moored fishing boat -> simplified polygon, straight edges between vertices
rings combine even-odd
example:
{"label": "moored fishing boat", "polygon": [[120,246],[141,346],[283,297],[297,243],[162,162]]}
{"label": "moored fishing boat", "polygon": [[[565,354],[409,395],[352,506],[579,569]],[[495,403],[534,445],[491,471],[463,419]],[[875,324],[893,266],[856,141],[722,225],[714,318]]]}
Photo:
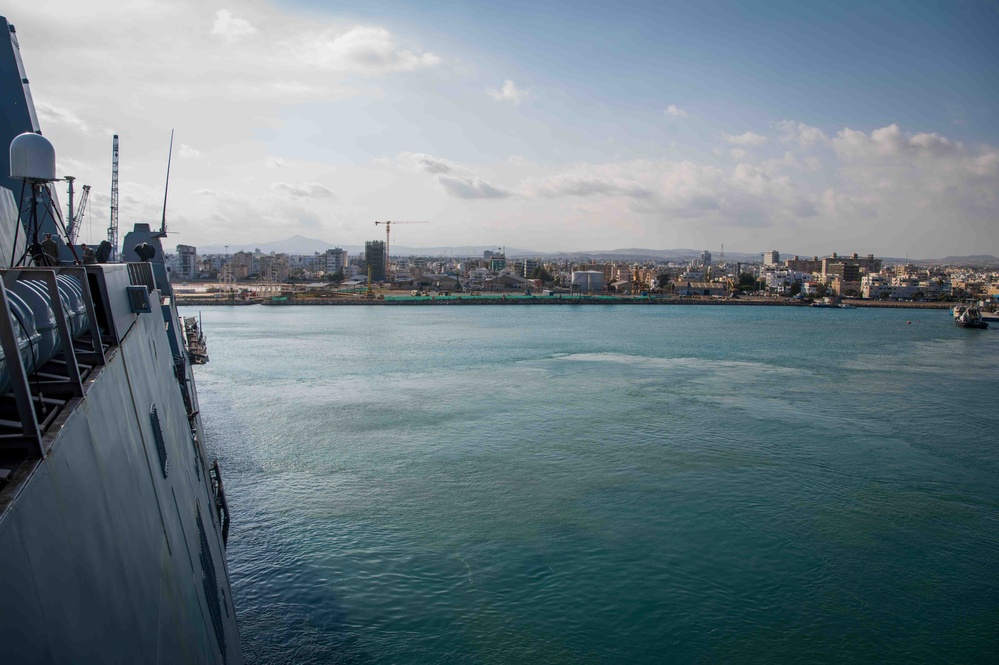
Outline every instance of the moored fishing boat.
{"label": "moored fishing boat", "polygon": [[983,318],[979,309],[974,307],[968,307],[959,315],[955,318],[955,322],[959,327],[978,329],[987,329],[989,324]]}

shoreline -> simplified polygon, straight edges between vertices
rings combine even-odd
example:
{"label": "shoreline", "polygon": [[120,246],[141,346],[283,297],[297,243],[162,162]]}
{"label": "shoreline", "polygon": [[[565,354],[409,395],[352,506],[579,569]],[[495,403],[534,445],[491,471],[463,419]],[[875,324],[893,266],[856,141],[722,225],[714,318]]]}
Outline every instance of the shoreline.
{"label": "shoreline", "polygon": [[[202,307],[241,307],[259,305],[271,307],[324,306],[583,306],[605,305],[658,306],[724,306],[809,307],[811,303],[793,302],[785,300],[746,299],[640,298],[627,297],[613,298],[604,297],[598,298],[560,298],[547,296],[506,298],[502,296],[490,297],[469,297],[454,296],[437,298],[364,299],[356,298],[336,298],[300,300],[226,301],[177,297],[176,302],[177,306]],[[950,309],[955,303],[941,302],[888,302],[852,300],[848,303],[858,308],[915,309]]]}

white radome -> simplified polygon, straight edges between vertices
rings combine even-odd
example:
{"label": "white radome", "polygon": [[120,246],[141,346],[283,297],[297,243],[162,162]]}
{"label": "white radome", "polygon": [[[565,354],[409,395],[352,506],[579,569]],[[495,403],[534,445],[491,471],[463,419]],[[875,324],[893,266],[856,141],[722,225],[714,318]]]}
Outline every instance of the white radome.
{"label": "white radome", "polygon": [[42,135],[30,132],[26,132],[15,137],[10,144],[10,174],[12,178],[30,181],[42,181],[47,182],[56,180],[56,161],[54,148],[50,141]]}

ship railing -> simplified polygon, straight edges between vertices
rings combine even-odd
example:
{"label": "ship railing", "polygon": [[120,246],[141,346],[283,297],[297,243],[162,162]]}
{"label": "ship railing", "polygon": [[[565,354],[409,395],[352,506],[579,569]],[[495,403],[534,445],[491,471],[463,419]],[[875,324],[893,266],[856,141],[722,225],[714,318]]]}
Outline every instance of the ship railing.
{"label": "ship railing", "polygon": [[209,470],[213,494],[219,522],[222,529],[223,547],[227,546],[230,523],[229,511],[226,498],[218,460],[214,459]]}
{"label": "ship railing", "polygon": [[43,436],[69,403],[84,396],[84,384],[96,367],[106,365],[106,347],[99,324],[102,319],[95,306],[93,287],[86,268],[78,266],[58,267],[26,267],[0,270],[0,348],[4,352],[0,370],[0,456],[43,458],[48,451]]}
{"label": "ship railing", "polygon": [[156,282],[151,263],[147,262],[132,262],[127,264],[130,283],[135,286],[144,285],[150,293],[157,288]]}

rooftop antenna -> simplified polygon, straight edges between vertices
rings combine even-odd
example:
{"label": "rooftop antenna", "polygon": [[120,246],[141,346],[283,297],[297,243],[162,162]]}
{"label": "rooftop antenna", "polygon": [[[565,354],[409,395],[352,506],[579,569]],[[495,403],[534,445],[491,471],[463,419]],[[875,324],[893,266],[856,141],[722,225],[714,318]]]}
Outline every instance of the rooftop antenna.
{"label": "rooftop antenna", "polygon": [[166,220],[166,211],[170,169],[172,158],[172,148],[174,136],[174,131],[172,128],[168,156],[168,161],[165,186],[164,191],[164,199],[162,217],[160,232],[165,235],[167,231]]}

